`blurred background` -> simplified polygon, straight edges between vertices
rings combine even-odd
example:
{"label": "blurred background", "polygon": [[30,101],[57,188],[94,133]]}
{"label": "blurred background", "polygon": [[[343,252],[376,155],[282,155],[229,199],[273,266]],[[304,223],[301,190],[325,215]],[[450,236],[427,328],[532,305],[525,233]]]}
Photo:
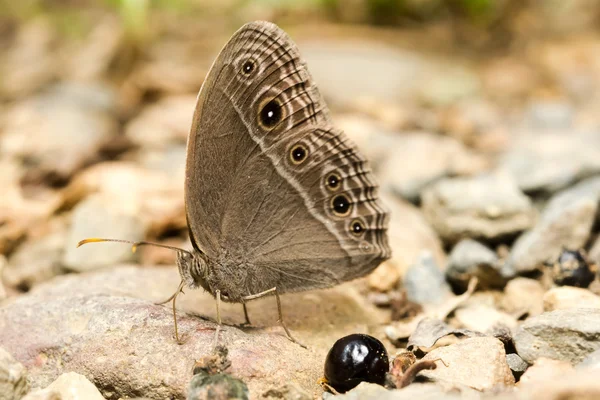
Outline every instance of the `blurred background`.
{"label": "blurred background", "polygon": [[[0,0],[0,250],[3,282],[9,295],[19,293],[60,273],[84,271],[134,260],[147,264],[173,265],[173,253],[149,247],[134,255],[123,245],[92,245],[75,250],[78,240],[95,235],[187,246],[183,194],[185,146],[197,93],[212,61],[231,34],[247,21],[262,19],[277,23],[295,39],[332,111],[334,120],[364,151],[378,174],[383,192],[398,202],[396,215],[411,215],[393,223],[394,266],[402,273],[424,247],[432,252],[440,265],[445,265],[445,254],[462,236],[480,238],[494,246],[509,244],[520,232],[533,226],[534,214],[552,194],[600,171],[599,99],[600,69],[600,38],[597,28],[600,5],[598,0],[254,0]],[[484,222],[497,225],[469,228],[449,226],[435,211],[440,204],[422,199],[424,191],[440,179],[478,176],[491,173],[500,180],[472,183],[480,196],[460,209],[468,214],[489,213]]]}

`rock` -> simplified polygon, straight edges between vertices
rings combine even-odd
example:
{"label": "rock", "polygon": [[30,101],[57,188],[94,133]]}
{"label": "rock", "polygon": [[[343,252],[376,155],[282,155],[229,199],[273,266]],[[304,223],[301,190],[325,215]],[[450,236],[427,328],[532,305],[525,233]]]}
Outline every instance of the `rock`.
{"label": "rock", "polygon": [[462,239],[451,251],[446,270],[446,277],[449,282],[460,289],[464,290],[471,278],[477,277],[480,289],[499,288],[503,288],[508,279],[500,261],[496,253],[477,241],[469,239]]}
{"label": "rock", "polygon": [[576,365],[576,369],[592,369],[596,370],[600,369],[600,349],[597,350],[587,355],[581,362]]}
{"label": "rock", "polygon": [[595,308],[600,309],[600,297],[585,289],[567,286],[566,286],[549,289],[545,294],[543,298],[544,306],[544,311],[550,311],[573,308]]}
{"label": "rock", "polygon": [[7,400],[19,400],[29,391],[29,384],[27,378],[27,372],[24,366],[13,358],[4,348],[0,347],[0,398]]}
{"label": "rock", "polygon": [[62,208],[67,209],[71,208],[89,195],[97,192],[107,199],[112,199],[111,208],[124,208],[133,212],[148,226],[149,236],[157,237],[166,229],[187,229],[183,189],[184,185],[184,173],[173,173],[169,174],[160,171],[144,169],[130,162],[105,162],[88,168],[76,176],[63,192],[62,197]]}
{"label": "rock", "polygon": [[485,92],[492,96],[495,99],[508,100],[516,98],[528,98],[535,87],[540,84],[541,77],[535,67],[526,61],[521,57],[515,57],[510,55],[491,57],[482,66],[482,79]]}
{"label": "rock", "polygon": [[[566,187],[581,179],[600,172],[600,136],[596,131],[584,132],[574,132],[570,130],[565,131],[536,133],[522,132],[515,133],[511,148],[500,158],[498,169],[509,173],[514,179],[520,189],[527,193],[553,193]],[[538,145],[543,140],[544,146]]]}
{"label": "rock", "polygon": [[449,335],[473,337],[483,336],[483,334],[478,332],[470,331],[466,329],[459,329],[451,327],[447,324],[440,320],[432,318],[421,318],[417,325],[412,331],[408,340],[407,349],[413,351],[417,348],[432,348],[440,339]]}
{"label": "rock", "polygon": [[423,252],[417,261],[407,271],[403,281],[403,285],[407,295],[408,300],[421,304],[440,304],[449,299],[452,295],[451,289],[445,280],[444,274],[436,263],[430,252]]}
{"label": "rock", "polygon": [[564,375],[573,371],[573,367],[570,362],[550,359],[542,357],[534,362],[532,366],[527,369],[521,378],[520,385],[549,382],[562,379]]}
{"label": "rock", "polygon": [[94,21],[87,32],[66,50],[64,70],[61,71],[63,77],[80,81],[100,81],[120,72],[114,71],[120,67],[119,58],[125,59],[127,50],[125,26],[114,16],[103,16]]}
{"label": "rock", "polygon": [[481,332],[488,332],[498,325],[502,325],[512,329],[517,328],[517,322],[515,318],[510,315],[498,310],[493,307],[480,304],[472,304],[460,307],[455,312],[455,317],[460,326],[470,330]]}
{"label": "rock", "polygon": [[371,273],[368,277],[368,283],[370,288],[377,291],[382,292],[386,292],[394,288],[397,284],[400,278],[400,274],[397,268],[390,262],[384,262]]}
{"label": "rock", "polygon": [[[600,385],[596,371],[587,371],[573,371],[562,374],[555,379],[546,379],[542,381],[536,381],[529,384],[520,385],[517,400],[529,400],[541,399],[554,400],[575,399],[590,400],[595,399],[600,397]],[[501,397],[506,400],[514,399],[515,397]]]}
{"label": "rock", "polygon": [[28,395],[24,400],[28,400],[43,399],[52,399],[52,395],[57,395],[60,400],[77,400],[81,399],[92,400],[104,400],[104,398],[93,384],[83,375],[73,372],[69,372],[62,374],[46,388],[40,391],[34,392]]}
{"label": "rock", "polygon": [[[487,152],[502,149],[507,141],[506,134],[501,127],[503,122],[501,115],[497,106],[488,100],[477,98],[471,98],[445,107],[440,110],[439,130],[445,134],[477,149]],[[491,139],[496,136],[496,140]]]}
{"label": "rock", "polygon": [[187,396],[188,400],[240,400],[248,400],[248,389],[244,382],[230,375],[221,373],[221,374],[210,375],[204,372],[194,375],[189,385]]}
{"label": "rock", "polygon": [[94,195],[79,203],[73,212],[71,226],[69,230],[63,261],[65,267],[78,272],[109,266],[117,263],[130,261],[135,259],[135,255],[132,251],[131,246],[123,243],[92,243],[80,248],[77,247],[78,242],[84,239],[97,237],[126,239],[134,242],[143,240],[145,228],[142,221],[137,217],[138,211],[124,209],[122,203],[115,203],[113,199],[109,199],[100,195]]}
{"label": "rock", "polygon": [[63,181],[69,178],[79,169],[97,155],[100,148],[111,140],[118,129],[116,118],[113,114],[116,107],[113,93],[107,87],[75,84],[59,84],[46,92],[19,103],[10,110],[6,119],[3,134],[0,138],[0,146],[4,152],[13,156],[30,160],[28,170],[29,180],[39,180],[48,176]]}
{"label": "rock", "polygon": [[533,225],[534,213],[531,202],[526,196],[521,193],[511,180],[505,176],[484,175],[480,177],[444,179],[426,189],[423,195],[423,209],[426,216],[443,240],[449,243],[455,243],[464,237],[479,238],[485,240],[497,240],[504,237],[513,236]]}
{"label": "rock", "polygon": [[[375,98],[386,102],[397,103],[398,99],[408,98],[419,88],[420,80],[425,62],[418,53],[403,50],[393,47],[367,41],[331,40],[326,40],[322,37],[315,41],[298,42],[303,56],[310,67],[310,71],[318,85],[321,92],[331,106],[340,108],[356,98]],[[371,77],[367,83],[364,79],[365,75]],[[345,65],[344,70],[340,70],[339,65]]]}
{"label": "rock", "polygon": [[370,165],[377,174],[381,172],[384,164],[389,157],[393,156],[389,149],[396,148],[401,145],[403,138],[394,130],[387,127],[381,122],[375,119],[354,113],[335,114],[334,120],[337,127],[343,131],[351,139],[370,162]]}
{"label": "rock", "polygon": [[438,266],[445,266],[446,262],[445,254],[438,236],[428,223],[418,208],[406,202],[399,200],[392,196],[382,194],[382,198],[390,212],[390,217],[388,233],[389,243],[392,250],[392,257],[388,262],[394,265],[400,273],[401,278],[405,275],[409,267],[417,261],[423,251],[429,251],[433,256]]}
{"label": "rock", "polygon": [[525,273],[538,269],[546,262],[557,259],[563,248],[577,249],[583,247],[589,238],[591,229],[594,222],[600,197],[600,178],[591,178],[553,196],[543,211],[533,229],[521,235],[513,245],[507,262],[519,273]]}
{"label": "rock", "polygon": [[480,83],[479,78],[469,66],[465,65],[451,64],[445,60],[437,63],[434,69],[439,71],[429,71],[429,77],[419,88],[419,94],[420,100],[427,104],[435,106],[446,105],[454,103],[462,99],[474,96],[479,91]]}
{"label": "rock", "polygon": [[376,399],[387,399],[396,398],[391,396],[391,392],[387,390],[380,385],[366,382],[361,382],[358,386],[342,395],[335,396],[335,400],[347,400]]}
{"label": "rock", "polygon": [[503,297],[501,303],[502,307],[508,312],[514,315],[522,315],[535,316],[541,314],[544,310],[543,298],[545,291],[540,282],[529,278],[518,277],[509,281],[505,288]]}
{"label": "rock", "polygon": [[411,400],[415,399],[426,400],[440,400],[477,399],[481,396],[468,390],[468,388],[463,388],[450,390],[446,390],[440,385],[428,383],[414,383],[400,390],[387,390],[378,385],[370,383],[364,382],[352,390],[344,394],[331,398],[337,400]]}
{"label": "rock", "polygon": [[27,193],[21,183],[24,173],[24,168],[14,159],[2,156],[0,151],[0,187],[4,188],[0,198],[0,254],[10,254],[23,240],[31,227],[41,224],[45,224],[60,204],[60,196],[56,191],[36,187],[33,193]]}
{"label": "rock", "polygon": [[559,36],[567,34],[572,34],[584,31],[591,27],[595,26],[595,22],[598,15],[597,4],[599,3],[595,0],[576,0],[568,2],[546,2],[542,1],[533,3],[533,7],[532,12],[539,16],[539,26],[546,34]]}
{"label": "rock", "polygon": [[[170,305],[158,306],[152,303],[167,298],[174,291],[181,279],[176,268],[145,268],[129,266],[62,276],[37,286],[33,290],[0,309],[0,342],[29,368],[30,379],[35,386],[44,387],[64,371],[73,370],[88,376],[105,397],[116,399],[132,393],[154,399],[183,398],[189,383],[193,361],[209,354],[213,345],[216,312],[214,298],[201,290],[188,290],[177,298],[179,334],[183,336],[184,345],[177,345],[173,337],[173,318]],[[316,382],[322,376],[323,361],[333,342],[349,333],[368,332],[369,326],[379,326],[385,319],[385,313],[368,304],[352,282],[327,290],[286,294],[281,297],[283,314],[287,325],[298,340],[309,346],[309,350],[304,350],[287,339],[277,321],[277,309],[274,298],[270,297],[247,303],[252,327],[241,329],[236,325],[244,321],[241,305],[222,303],[221,314],[225,325],[220,335],[221,344],[227,345],[232,366],[226,372],[246,382],[252,398],[286,382],[295,382],[313,395],[320,390]]]}
{"label": "rock", "polygon": [[17,249],[10,257],[4,271],[0,275],[8,286],[22,290],[28,290],[37,284],[50,279],[63,273],[61,266],[61,259],[65,248],[67,224],[66,218],[53,218],[45,226],[37,227],[36,232],[29,232],[27,241],[20,245]]}
{"label": "rock", "polygon": [[527,319],[517,330],[514,337],[515,346],[519,355],[527,362],[531,364],[538,358],[543,357],[575,363],[580,361],[590,353],[600,347],[600,310],[588,308],[572,308],[546,312],[537,316]]}
{"label": "rock", "polygon": [[574,113],[572,106],[565,101],[550,100],[542,101],[538,100],[529,105],[528,114],[529,123],[533,129],[566,129],[570,128],[573,122]]}
{"label": "rock", "polygon": [[22,400],[63,400],[63,398],[59,392],[53,391],[37,390],[39,391],[34,391],[27,394]]}
{"label": "rock", "polygon": [[173,144],[169,145],[165,145],[164,148],[158,149],[146,149],[148,150],[138,152],[136,159],[137,162],[145,168],[166,173],[176,183],[181,183],[181,188],[183,185],[185,174],[186,148],[186,144]]}
{"label": "rock", "polygon": [[[387,189],[411,202],[418,202],[424,189],[429,185],[438,180],[450,176],[471,175],[482,172],[486,167],[486,162],[484,158],[467,149],[462,143],[455,139],[445,136],[423,132],[396,135],[394,145],[388,148],[389,157],[381,164],[379,177],[383,188]],[[390,148],[394,149],[394,153],[389,153]]]}
{"label": "rock", "polygon": [[196,96],[174,96],[162,98],[157,102],[144,108],[140,113],[125,126],[125,134],[134,143],[141,147],[156,148],[163,148],[172,143],[186,143],[192,121],[193,112],[196,102]]}
{"label": "rock", "polygon": [[58,52],[56,52],[56,33],[51,22],[45,18],[41,17],[31,19],[21,24],[14,41],[10,49],[5,49],[1,71],[0,91],[6,96],[15,98],[25,96],[35,92],[45,85],[51,82],[57,75],[58,60]]}
{"label": "rock", "polygon": [[513,373],[513,376],[518,380],[527,369],[530,366],[520,357],[516,353],[511,353],[506,355],[506,361],[509,367]]}
{"label": "rock", "polygon": [[507,364],[504,346],[498,339],[486,337],[465,339],[453,345],[437,348],[426,355],[422,360],[432,360],[441,359],[447,366],[440,362],[436,369],[421,372],[422,375],[435,381],[445,381],[451,384],[465,385],[474,389],[482,391],[503,385],[512,386],[515,382],[511,371]]}
{"label": "rock", "polygon": [[307,391],[294,382],[286,383],[281,386],[281,387],[270,389],[262,395],[264,398],[271,399],[298,400],[310,400],[313,398],[308,391]]}

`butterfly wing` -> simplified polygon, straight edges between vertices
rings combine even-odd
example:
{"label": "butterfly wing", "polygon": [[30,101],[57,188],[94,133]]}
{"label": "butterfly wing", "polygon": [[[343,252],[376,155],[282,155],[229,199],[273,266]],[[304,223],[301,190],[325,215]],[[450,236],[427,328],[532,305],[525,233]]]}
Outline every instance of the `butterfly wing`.
{"label": "butterfly wing", "polygon": [[200,92],[188,145],[186,184],[186,201],[189,228],[194,245],[207,254],[219,281],[230,282],[232,287],[242,287],[246,294],[253,294],[276,286],[282,292],[329,286],[364,275],[391,255],[387,240],[387,214],[377,195],[377,186],[366,161],[344,134],[333,127],[327,108],[293,42],[280,28],[268,22],[253,22],[244,26],[233,36],[217,58]]}

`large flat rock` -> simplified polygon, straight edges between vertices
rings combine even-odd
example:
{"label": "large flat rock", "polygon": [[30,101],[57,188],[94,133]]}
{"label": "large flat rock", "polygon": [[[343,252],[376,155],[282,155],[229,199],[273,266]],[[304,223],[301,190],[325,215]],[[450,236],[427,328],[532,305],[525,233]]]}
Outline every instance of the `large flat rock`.
{"label": "large flat rock", "polygon": [[[143,396],[156,399],[183,398],[195,360],[210,353],[213,345],[215,307],[213,298],[200,290],[188,291],[178,299],[178,319],[180,332],[184,337],[184,344],[178,345],[173,338],[173,321],[170,306],[157,306],[154,301],[168,297],[179,283],[179,277],[175,268],[146,268],[126,266],[83,274],[62,276],[37,287],[31,293],[4,304],[0,311],[0,342],[14,357],[28,368],[33,387],[45,387],[64,372],[73,371],[84,375],[94,383],[106,398]],[[275,298],[265,298],[248,304],[253,327],[247,328],[231,325],[243,322],[241,305],[223,304],[222,313],[226,325],[221,334],[221,343],[228,347],[232,366],[228,372],[246,381],[252,398],[258,398],[269,389],[292,381],[316,395],[321,391],[316,381],[321,375],[326,352],[337,338],[353,332],[367,332],[383,320],[382,313],[365,302],[353,282],[332,289],[284,295],[282,301],[285,319],[296,338],[310,347],[306,350],[286,339],[278,323]]]}

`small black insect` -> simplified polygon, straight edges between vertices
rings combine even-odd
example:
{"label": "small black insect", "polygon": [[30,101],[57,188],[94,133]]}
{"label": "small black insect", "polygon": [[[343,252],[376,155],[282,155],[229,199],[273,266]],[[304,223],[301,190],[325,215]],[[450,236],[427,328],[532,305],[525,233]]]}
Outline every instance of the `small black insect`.
{"label": "small black insect", "polygon": [[341,393],[345,392],[355,387],[361,382],[368,382],[383,385],[385,382],[386,374],[389,370],[388,354],[383,344],[377,339],[371,336],[363,334],[353,334],[342,338],[335,342],[327,355],[324,368],[325,382],[334,389]]}
{"label": "small black insect", "polygon": [[585,288],[587,288],[594,279],[597,267],[588,261],[584,253],[579,250],[575,250],[563,249],[557,260],[552,265],[552,276],[554,283],[560,286],[564,285]]}

